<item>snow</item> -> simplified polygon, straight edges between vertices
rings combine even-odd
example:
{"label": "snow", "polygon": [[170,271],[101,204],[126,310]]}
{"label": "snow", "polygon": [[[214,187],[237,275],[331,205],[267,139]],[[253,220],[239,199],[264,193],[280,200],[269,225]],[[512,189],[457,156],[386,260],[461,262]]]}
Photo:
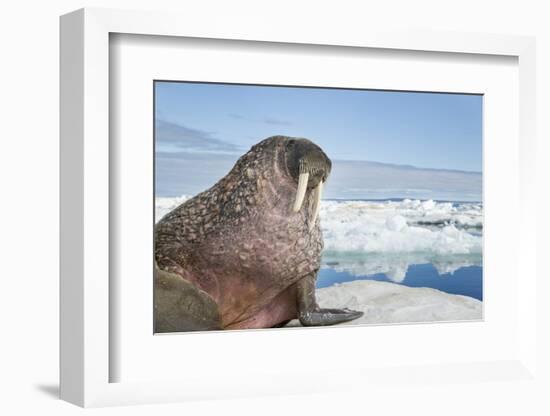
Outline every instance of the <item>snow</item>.
{"label": "snow", "polygon": [[165,215],[190,198],[189,196],[183,195],[179,197],[156,197],[155,202],[155,222],[157,222]]}
{"label": "snow", "polygon": [[404,200],[399,202],[391,201],[323,201],[320,214],[326,250],[339,252],[400,253],[426,252],[438,254],[459,254],[482,253],[482,237],[471,231],[481,230],[483,223],[482,205],[473,203],[457,204],[443,202],[412,200]]}
{"label": "snow", "polygon": [[[481,320],[483,311],[482,302],[470,297],[448,294],[435,289],[427,288],[413,288],[393,283],[367,280],[358,280],[334,285],[326,288],[317,289],[316,293],[318,304],[324,308],[346,308],[365,312],[361,318],[340,325],[406,323],[444,321]],[[299,322],[295,320],[290,322],[287,326],[298,326]]]}

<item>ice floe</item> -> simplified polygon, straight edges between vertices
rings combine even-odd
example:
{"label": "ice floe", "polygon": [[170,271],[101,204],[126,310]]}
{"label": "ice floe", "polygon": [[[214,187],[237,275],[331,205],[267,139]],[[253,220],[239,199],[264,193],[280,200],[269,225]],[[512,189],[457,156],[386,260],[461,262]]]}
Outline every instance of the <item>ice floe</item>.
{"label": "ice floe", "polygon": [[482,253],[482,239],[480,234],[483,224],[482,208],[480,204],[471,203],[457,204],[446,202],[404,200],[402,201],[323,201],[320,214],[325,244],[325,250],[343,252],[384,253],[408,253],[417,252],[441,254],[457,254]]}
{"label": "ice floe", "polygon": [[[351,281],[316,290],[317,301],[320,306],[326,308],[347,308],[364,312],[361,318],[340,325],[367,324],[379,324],[447,321],[482,320],[483,306],[482,302],[470,297],[450,294],[432,288],[413,288],[393,283],[367,280]],[[289,326],[299,326],[298,320],[290,321]]]}

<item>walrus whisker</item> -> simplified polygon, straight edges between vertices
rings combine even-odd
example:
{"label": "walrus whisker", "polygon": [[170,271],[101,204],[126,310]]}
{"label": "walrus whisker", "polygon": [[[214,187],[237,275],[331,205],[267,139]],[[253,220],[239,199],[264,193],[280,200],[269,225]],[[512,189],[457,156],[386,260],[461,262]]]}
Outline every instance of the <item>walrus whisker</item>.
{"label": "walrus whisker", "polygon": [[313,214],[312,219],[309,225],[309,230],[311,231],[315,225],[316,220],[320,210],[320,204],[322,196],[324,183],[323,181],[320,181],[317,187],[316,187],[314,191],[315,192],[314,199],[315,197],[314,203]]}
{"label": "walrus whisker", "polygon": [[306,192],[309,178],[309,172],[303,172],[305,173],[300,173],[299,177],[297,190],[294,204],[293,209],[294,212],[298,212],[301,209]]}

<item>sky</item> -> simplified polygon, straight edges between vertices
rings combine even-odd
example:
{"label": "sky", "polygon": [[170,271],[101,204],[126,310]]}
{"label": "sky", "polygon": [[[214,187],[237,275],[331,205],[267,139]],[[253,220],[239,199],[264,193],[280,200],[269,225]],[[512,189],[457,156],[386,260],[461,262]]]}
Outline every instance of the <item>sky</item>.
{"label": "sky", "polygon": [[[334,197],[347,198],[419,197],[437,196],[441,199],[458,198],[477,200],[481,198],[482,145],[482,96],[475,95],[314,88],[171,82],[157,82],[155,86],[155,117],[156,181],[157,194],[168,196],[198,192],[200,188],[210,186],[228,171],[234,162],[253,145],[269,136],[284,135],[307,138],[317,143],[340,168],[339,176],[355,179],[354,192],[350,193],[338,182],[329,193]],[[202,178],[192,174],[199,165],[203,168]],[[435,190],[432,178],[439,185]]]}

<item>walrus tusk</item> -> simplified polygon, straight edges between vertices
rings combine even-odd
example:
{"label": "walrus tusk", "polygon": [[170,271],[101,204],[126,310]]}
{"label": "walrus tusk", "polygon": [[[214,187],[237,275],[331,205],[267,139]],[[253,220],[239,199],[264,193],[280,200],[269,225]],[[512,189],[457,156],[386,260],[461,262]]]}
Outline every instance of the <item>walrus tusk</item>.
{"label": "walrus tusk", "polygon": [[318,185],[315,189],[314,191],[315,193],[314,198],[313,216],[311,221],[309,225],[310,232],[313,228],[320,210],[320,204],[322,196],[324,182],[320,181]]}
{"label": "walrus tusk", "polygon": [[305,195],[309,178],[309,172],[303,172],[305,173],[300,173],[298,182],[298,186],[295,200],[293,208],[293,212],[298,212],[301,208]]}

